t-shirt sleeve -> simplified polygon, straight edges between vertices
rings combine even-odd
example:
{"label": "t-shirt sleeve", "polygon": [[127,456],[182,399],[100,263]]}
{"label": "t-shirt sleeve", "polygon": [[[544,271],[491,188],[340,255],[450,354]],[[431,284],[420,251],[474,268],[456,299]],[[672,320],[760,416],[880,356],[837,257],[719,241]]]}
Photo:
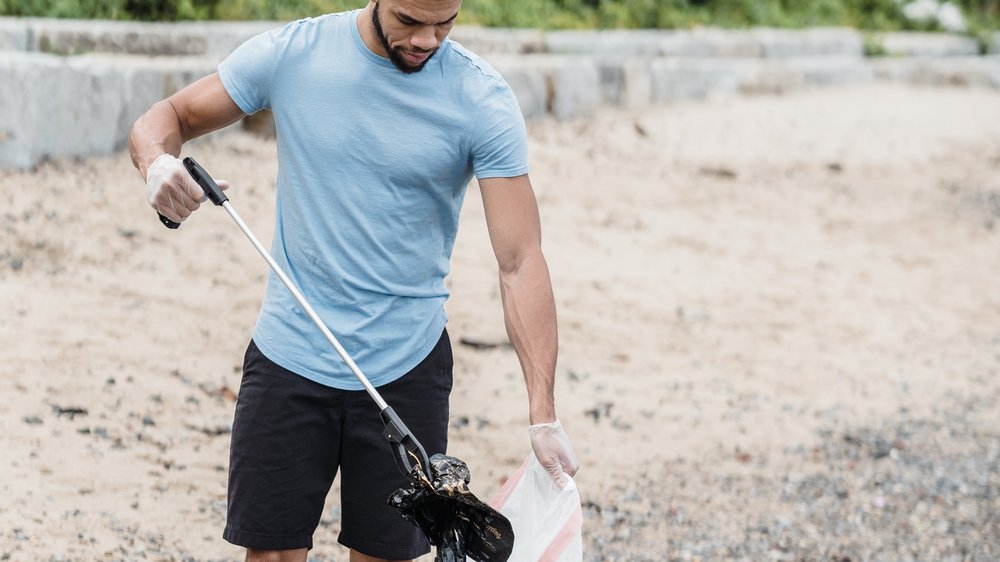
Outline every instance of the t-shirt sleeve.
{"label": "t-shirt sleeve", "polygon": [[218,72],[223,85],[234,101],[245,114],[252,114],[262,109],[269,108],[271,103],[271,81],[277,64],[282,52],[284,28],[279,28],[258,35],[246,41],[235,50],[219,65]]}
{"label": "t-shirt sleeve", "polygon": [[478,113],[471,146],[471,162],[477,179],[514,177],[528,173],[526,129],[524,119],[512,90],[503,82],[492,90]]}

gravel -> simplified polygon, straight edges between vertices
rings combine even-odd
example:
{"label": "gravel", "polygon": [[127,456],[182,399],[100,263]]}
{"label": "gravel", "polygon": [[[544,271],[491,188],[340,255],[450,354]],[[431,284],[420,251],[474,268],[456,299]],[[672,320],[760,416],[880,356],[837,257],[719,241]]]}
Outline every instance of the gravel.
{"label": "gravel", "polygon": [[[585,561],[654,561],[741,560],[857,562],[874,561],[908,561],[992,562],[1000,559],[1000,429],[979,423],[977,414],[996,405],[971,399],[930,419],[910,419],[905,410],[882,425],[820,430],[815,447],[789,446],[782,459],[773,459],[750,475],[692,470],[690,466],[669,466],[658,480],[648,475],[612,486],[618,499],[604,503],[585,503]],[[700,498],[685,491],[713,489],[724,492],[728,504],[719,509],[702,509]],[[790,467],[785,470],[769,468],[774,465]]]}

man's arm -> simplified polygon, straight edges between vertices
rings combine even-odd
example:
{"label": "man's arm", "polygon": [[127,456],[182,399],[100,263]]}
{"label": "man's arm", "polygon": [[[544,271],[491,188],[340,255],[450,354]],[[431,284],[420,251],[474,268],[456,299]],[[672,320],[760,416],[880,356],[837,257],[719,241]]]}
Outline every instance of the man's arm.
{"label": "man's arm", "polygon": [[[191,179],[176,159],[184,142],[234,122],[244,115],[225,89],[216,72],[189,85],[166,99],[156,103],[134,123],[129,136],[129,149],[132,161],[147,184],[147,196],[151,206],[172,220],[180,222],[198,208],[203,195],[201,188]],[[158,164],[155,177],[150,177],[150,166],[164,154],[169,155]]]}
{"label": "man's arm", "polygon": [[568,440],[557,421],[554,399],[554,379],[558,345],[558,339],[555,306],[548,268],[541,249],[541,226],[536,200],[528,175],[512,178],[492,178],[479,180],[490,238],[498,262],[501,294],[507,332],[519,359],[527,389],[533,449],[540,461],[558,481],[562,472],[574,475],[579,466]]}

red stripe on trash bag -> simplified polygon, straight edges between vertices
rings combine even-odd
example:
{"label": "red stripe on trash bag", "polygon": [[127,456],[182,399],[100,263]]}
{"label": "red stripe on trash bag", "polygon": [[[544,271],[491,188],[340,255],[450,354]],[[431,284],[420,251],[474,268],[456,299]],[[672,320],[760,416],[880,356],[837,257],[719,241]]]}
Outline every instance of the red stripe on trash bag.
{"label": "red stripe on trash bag", "polygon": [[579,536],[582,526],[582,509],[578,508],[569,519],[540,558],[538,562],[556,562],[562,553],[568,546],[575,536]]}
{"label": "red stripe on trash bag", "polygon": [[530,461],[530,456],[525,461],[505,483],[497,493],[493,497],[489,503],[489,505],[498,511],[501,511],[503,507],[509,499],[518,483],[526,472]]}

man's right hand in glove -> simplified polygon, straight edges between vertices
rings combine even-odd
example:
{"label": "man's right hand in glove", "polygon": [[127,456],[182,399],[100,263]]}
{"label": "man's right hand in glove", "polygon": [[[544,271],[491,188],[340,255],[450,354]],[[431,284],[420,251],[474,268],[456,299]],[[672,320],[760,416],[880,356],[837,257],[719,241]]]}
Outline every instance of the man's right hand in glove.
{"label": "man's right hand in glove", "polygon": [[[179,159],[170,154],[165,153],[156,158],[148,168],[146,178],[147,202],[158,212],[174,222],[181,223],[194,212],[206,198],[202,188],[197,184]],[[215,180],[222,190],[229,188],[229,183],[224,180]]]}

